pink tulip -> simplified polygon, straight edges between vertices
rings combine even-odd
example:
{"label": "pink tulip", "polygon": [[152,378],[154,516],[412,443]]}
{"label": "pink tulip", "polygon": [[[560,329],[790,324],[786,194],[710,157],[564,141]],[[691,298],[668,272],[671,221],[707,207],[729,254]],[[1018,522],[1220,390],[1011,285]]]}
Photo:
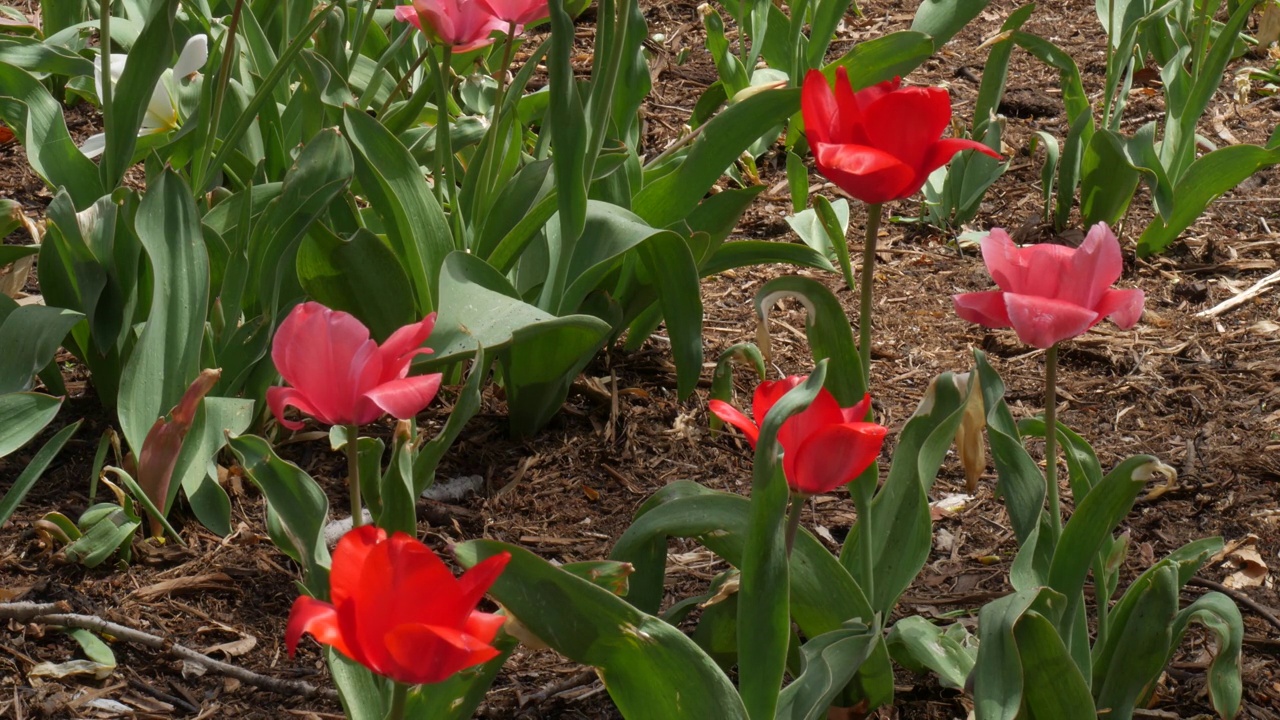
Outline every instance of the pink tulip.
{"label": "pink tulip", "polygon": [[1144,295],[1140,289],[1117,290],[1110,287],[1122,274],[1122,261],[1119,243],[1105,223],[1099,223],[1090,230],[1078,249],[1050,244],[1040,244],[1019,248],[1003,229],[994,229],[980,242],[984,261],[999,290],[955,295],[953,299],[957,314],[964,319],[992,328],[1013,328],[1022,342],[1045,350],[1064,340],[1078,336],[1109,316],[1122,330],[1132,327],[1142,315]]}
{"label": "pink tulip", "polygon": [[526,25],[546,18],[549,14],[548,0],[476,0],[487,8],[492,15],[507,23],[514,23],[518,25]]}
{"label": "pink tulip", "polygon": [[[506,31],[508,24],[493,15],[487,6],[477,0],[414,0],[413,5],[404,5],[395,7],[395,16],[397,20],[408,22],[424,32],[432,41],[453,47],[455,52],[464,53],[492,43],[490,36],[493,31]],[[516,32],[520,32],[524,29],[517,25]]]}
{"label": "pink tulip", "polygon": [[421,347],[433,329],[436,314],[430,314],[420,322],[398,329],[380,347],[370,336],[369,330],[358,320],[345,312],[334,311],[318,303],[308,302],[296,307],[280,326],[273,341],[272,359],[289,387],[272,387],[267,392],[268,405],[279,422],[290,429],[300,430],[303,424],[285,419],[284,412],[289,405],[327,425],[362,425],[387,414],[402,420],[413,417],[432,401],[441,383],[442,375],[436,374],[407,377],[412,358],[432,351]]}

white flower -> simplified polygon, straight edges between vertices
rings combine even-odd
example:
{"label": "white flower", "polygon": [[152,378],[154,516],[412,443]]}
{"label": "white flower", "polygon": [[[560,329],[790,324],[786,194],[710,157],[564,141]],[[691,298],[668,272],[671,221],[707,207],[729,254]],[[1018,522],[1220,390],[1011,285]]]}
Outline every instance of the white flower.
{"label": "white flower", "polygon": [[[208,59],[208,37],[202,33],[189,38],[173,68],[165,70],[156,84],[138,133],[140,137],[146,135],[167,133],[178,128],[179,120],[176,80],[198,72]],[[88,138],[80,148],[85,155],[91,158],[99,156],[105,148],[105,133],[99,133]],[[124,54],[111,54],[109,71],[113,92],[124,70],[128,57]],[[94,59],[96,89],[100,102],[102,97],[103,76],[100,56]]]}

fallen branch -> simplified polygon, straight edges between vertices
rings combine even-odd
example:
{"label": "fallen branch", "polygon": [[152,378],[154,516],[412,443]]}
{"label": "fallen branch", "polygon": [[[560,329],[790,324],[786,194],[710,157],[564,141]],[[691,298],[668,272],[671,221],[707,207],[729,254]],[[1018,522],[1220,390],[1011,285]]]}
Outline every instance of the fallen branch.
{"label": "fallen branch", "polygon": [[1255,601],[1246,594],[1217,582],[1199,577],[1192,577],[1187,584],[1210,589],[1226,595],[1231,598],[1238,604],[1248,607],[1276,628],[1280,630],[1280,618],[1269,608]]}
{"label": "fallen branch", "polygon": [[318,697],[338,699],[337,691],[319,687],[303,681],[282,679],[262,675],[241,667],[210,658],[196,651],[163,638],[93,616],[66,612],[71,607],[64,603],[0,603],[0,620],[15,620],[53,626],[85,629],[121,640],[158,650],[255,687],[286,695],[296,695],[306,698]]}
{"label": "fallen branch", "polygon": [[1209,309],[1196,313],[1194,317],[1215,317],[1260,295],[1273,285],[1280,281],[1280,271],[1276,271],[1260,280],[1251,287]]}

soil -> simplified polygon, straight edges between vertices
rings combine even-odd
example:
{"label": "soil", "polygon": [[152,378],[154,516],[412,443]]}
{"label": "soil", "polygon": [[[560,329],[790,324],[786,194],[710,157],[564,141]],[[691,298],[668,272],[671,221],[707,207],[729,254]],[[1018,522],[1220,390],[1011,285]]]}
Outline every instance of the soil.
{"label": "soil", "polygon": [[[1104,324],[1061,348],[1059,419],[1093,442],[1106,468],[1131,454],[1150,453],[1179,469],[1178,489],[1136,507],[1124,524],[1134,543],[1121,587],[1155,558],[1204,535],[1254,543],[1263,562],[1276,563],[1280,543],[1279,295],[1266,293],[1214,318],[1198,315],[1275,271],[1280,254],[1276,197],[1280,171],[1270,168],[1219,200],[1162,257],[1128,260],[1120,285],[1146,291],[1146,315],[1129,332]],[[747,492],[752,457],[740,438],[709,432],[705,386],[686,401],[676,397],[673,365],[661,332],[636,353],[611,350],[591,365],[561,414],[532,441],[507,440],[503,402],[491,392],[440,470],[440,478],[481,474],[485,490],[457,504],[423,506],[420,536],[440,551],[455,542],[486,536],[523,545],[552,561],[604,558],[642,500],[671,481],[687,478],[721,490]],[[313,642],[288,659],[281,643],[298,569],[265,539],[261,496],[230,475],[235,533],[226,539],[211,535],[180,508],[174,516],[188,549],[137,543],[134,564],[87,569],[63,563],[33,530],[33,522],[52,510],[75,517],[86,508],[90,459],[107,420],[86,383],[73,381],[59,423],[86,416],[87,423],[0,533],[0,600],[55,601],[199,650],[242,640],[217,656],[267,676],[328,685],[327,670]],[[949,295],[992,286],[979,257],[951,242],[953,235],[906,221],[887,224],[879,240],[872,380],[878,416],[895,436],[937,373],[971,368],[973,347],[983,349],[1008,386],[1007,399],[1016,417],[1041,411],[1044,354],[1021,345],[1011,331],[987,331],[956,318]],[[0,628],[0,717],[101,717],[86,704],[99,697],[126,703],[138,717],[340,718],[335,701],[267,692],[211,673],[194,677],[170,656],[124,642],[112,643],[120,665],[105,681],[38,681],[27,676],[36,663],[78,657],[74,640],[39,626],[14,622]],[[925,568],[899,605],[899,613],[952,617],[973,626],[979,605],[1010,590],[1005,582],[1016,544],[989,471],[965,508],[934,523],[938,542]],[[1015,51],[1004,109],[1010,169],[989,192],[973,228],[1008,227],[1022,240],[1077,242],[1080,234],[1054,239],[1041,225],[1040,159],[1025,152],[1036,129],[1066,135],[1056,73]],[[715,71],[705,55],[696,2],[646,3],[650,31],[666,37],[653,45],[655,90],[646,105],[646,151],[653,156],[676,137]],[[550,651],[520,648],[506,666],[478,713],[489,718],[619,718],[596,676]],[[1236,590],[1245,619],[1243,718],[1280,718],[1280,598],[1268,574],[1259,585]],[[1019,3],[998,0],[907,82],[949,87],[956,118],[968,120],[986,53],[980,46]],[[732,345],[757,339],[751,300],[763,282],[797,270],[778,266],[727,272],[703,283],[707,360]],[[1078,60],[1091,98],[1102,92],[1104,38],[1090,2],[1042,2],[1024,30],[1051,38]],[[1234,71],[1275,61],[1247,57],[1235,64],[1213,101],[1201,132],[1218,143],[1265,142],[1280,115],[1277,96],[1256,93],[1240,104],[1233,96]],[[1162,678],[1148,718],[1211,715],[1203,675],[1213,644],[1193,631]],[[782,159],[775,150],[759,162],[766,191],[745,218],[736,236],[796,241],[782,219],[790,211]],[[879,717],[964,718],[970,700],[930,679],[899,672],[897,701]],[[772,378],[810,369],[802,307],[785,303],[770,314]],[[870,0],[842,26],[832,53],[842,53],[853,43],[909,27],[915,4]],[[36,218],[50,198],[15,143],[0,147],[0,196],[16,198]],[[694,543],[675,543],[670,597],[700,593],[721,565]],[[289,446],[287,454],[326,485],[337,514],[345,511],[341,461],[320,440]],[[803,523],[841,538],[855,517],[846,492],[812,502]],[[1130,131],[1160,111],[1161,96],[1137,87],[1125,127]],[[1127,249],[1152,214],[1145,190],[1135,200],[1121,237]],[[959,463],[948,458],[931,498],[965,491]],[[801,270],[835,290],[855,323],[857,299],[834,274]],[[97,113],[76,106],[67,110],[77,141],[93,131]],[[29,448],[0,462],[0,492],[31,458]],[[1208,581],[1223,582],[1237,569],[1230,561],[1216,561],[1200,573]],[[456,389],[446,389],[423,424],[440,422]],[[739,402],[745,402],[756,379],[738,371]],[[894,216],[918,215],[914,199],[889,206]],[[1193,583],[1183,594],[1188,602],[1207,589]],[[854,236],[864,221],[858,209],[851,220]]]}

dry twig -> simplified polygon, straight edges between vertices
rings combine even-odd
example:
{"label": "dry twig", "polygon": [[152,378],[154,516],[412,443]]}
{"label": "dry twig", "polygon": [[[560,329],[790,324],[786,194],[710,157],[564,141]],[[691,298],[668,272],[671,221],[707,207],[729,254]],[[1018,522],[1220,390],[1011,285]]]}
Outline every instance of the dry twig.
{"label": "dry twig", "polygon": [[1252,610],[1275,627],[1280,630],[1280,618],[1269,608],[1262,605],[1243,593],[1217,582],[1197,577],[1192,577],[1188,584],[1207,588],[1225,594],[1237,603],[1245,606]]}
{"label": "dry twig", "polygon": [[66,612],[71,607],[65,603],[0,603],[0,618],[61,627],[80,628],[111,636],[117,639],[156,649],[253,686],[281,694],[337,699],[337,692],[331,689],[318,687],[304,681],[282,679],[265,676],[244,668],[210,658],[196,651],[163,638],[93,616]]}

